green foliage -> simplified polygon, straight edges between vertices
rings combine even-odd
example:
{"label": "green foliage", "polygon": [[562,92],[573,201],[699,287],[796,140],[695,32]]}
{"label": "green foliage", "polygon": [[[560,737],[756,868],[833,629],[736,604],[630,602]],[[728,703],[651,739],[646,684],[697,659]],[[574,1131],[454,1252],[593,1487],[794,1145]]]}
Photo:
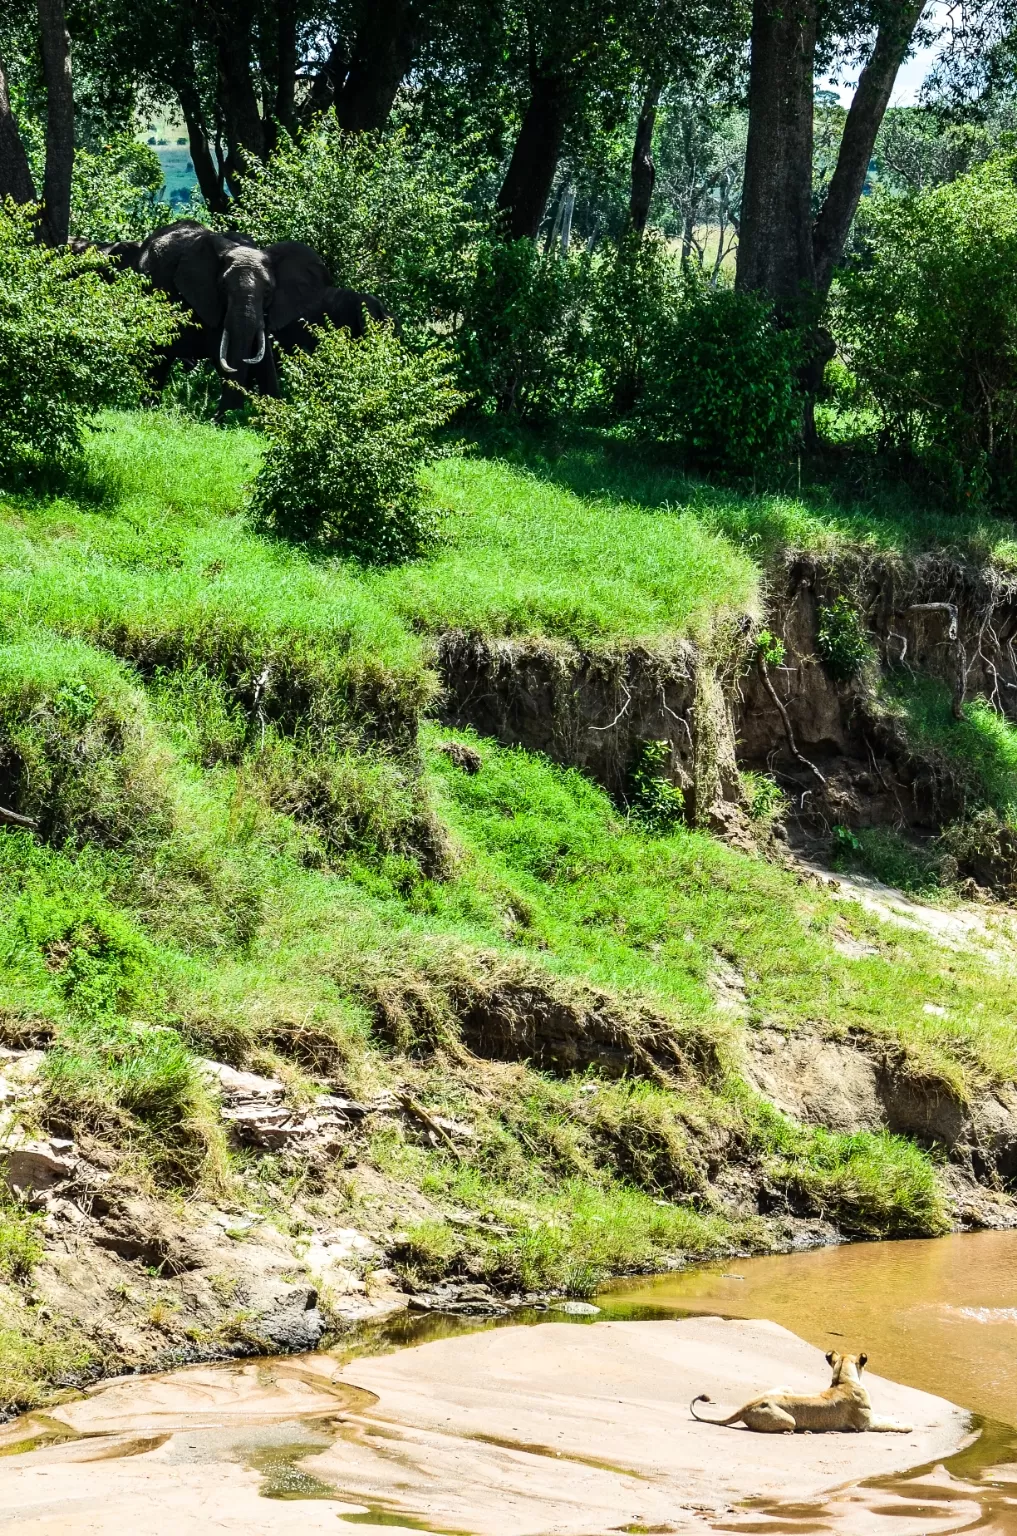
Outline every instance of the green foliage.
{"label": "green foliage", "polygon": [[687,282],[682,302],[659,317],[646,364],[647,384],[640,412],[647,428],[662,440],[682,448],[693,464],[748,474],[761,463],[786,457],[798,439],[802,410],[795,377],[802,358],[802,340],[795,329],[779,330],[774,323],[770,308],[754,295]]}
{"label": "green foliage", "polygon": [[949,1216],[933,1164],[922,1150],[905,1138],[883,1132],[846,1135],[796,1125],[761,1101],[749,1107],[755,1142],[766,1155],[769,1178],[814,1213],[835,1219],[843,1230],[864,1237],[906,1237],[939,1235],[950,1229]]}
{"label": "green foliage", "polygon": [[76,150],[73,170],[70,229],[71,235],[97,241],[141,239],[166,219],[169,213],[168,206],[157,201],[163,182],[163,172],[157,153],[127,134],[115,138],[96,152],[83,148]]}
{"label": "green foliage", "polygon": [[472,247],[483,225],[470,191],[483,168],[480,156],[459,144],[456,156],[442,146],[411,142],[405,132],[383,136],[342,132],[330,111],[294,140],[283,134],[278,147],[266,165],[252,164],[240,196],[230,213],[231,223],[262,245],[285,239],[304,240],[320,253],[337,285],[378,295],[404,327],[418,333],[434,319],[450,321],[461,307],[474,262]]}
{"label": "green foliage", "polygon": [[892,829],[873,828],[852,830],[842,826],[834,826],[832,842],[834,868],[846,870],[859,870],[894,888],[918,895],[933,895],[940,893],[950,874],[951,862],[944,859],[942,848],[923,846],[908,840]]}
{"label": "green foliage", "polygon": [[830,605],[819,605],[817,612],[817,649],[829,674],[834,680],[846,682],[855,678],[874,651],[860,613],[847,597],[841,594]]}
{"label": "green foliage", "polygon": [[590,258],[580,252],[542,254],[533,241],[522,239],[508,244],[492,240],[483,242],[477,251],[475,279],[465,301],[465,319],[455,338],[463,384],[484,410],[514,413],[525,419],[543,421],[583,408],[594,399],[595,385],[589,354],[590,306],[593,290],[593,270]]}
{"label": "green foliage", "polygon": [[167,302],[131,272],[113,276],[99,257],[49,249],[35,241],[32,210],[18,211],[0,209],[0,473],[28,460],[49,466],[79,453],[85,423],[104,407],[136,403],[145,390],[145,375],[156,347],[171,340],[177,323]]}
{"label": "green foliage", "polygon": [[656,356],[661,328],[666,328],[684,300],[686,283],[679,264],[662,239],[648,231],[643,237],[623,236],[614,248],[609,246],[594,265],[588,350],[597,367],[602,406],[623,415],[638,404],[646,389],[650,360]]}
{"label": "green foliage", "polygon": [[684,817],[684,796],[680,788],[671,781],[668,774],[671,764],[671,749],[668,741],[653,741],[642,742],[629,776],[628,795],[630,814],[650,831],[667,830]]}
{"label": "green foliage", "polygon": [[269,443],[256,482],[254,508],[269,527],[290,538],[316,543],[370,563],[391,563],[418,555],[434,535],[434,517],[426,506],[419,476],[422,466],[439,455],[434,434],[446,424],[465,398],[451,386],[449,353],[435,346],[418,356],[408,352],[389,327],[370,326],[364,339],[354,342],[348,330],[324,326],[314,353],[296,352],[282,364],[288,399],[262,398],[257,409]]}
{"label": "green foliage", "polygon": [[788,798],[775,779],[768,774],[742,770],[740,776],[747,803],[750,820],[765,827],[781,819],[789,808]]}
{"label": "green foliage", "polygon": [[755,644],[757,653],[767,666],[779,667],[783,666],[786,659],[786,647],[784,643],[778,636],[774,636],[768,629],[763,629],[757,634]]}
{"label": "green foliage", "polygon": [[37,822],[40,834],[53,843],[97,841],[113,848],[166,836],[173,822],[173,801],[166,780],[168,756],[151,729],[145,697],[114,660],[82,642],[38,632],[0,647],[0,786],[5,804]]}
{"label": "green foliage", "polygon": [[949,183],[909,196],[876,195],[865,203],[860,230],[863,255],[841,279],[835,310],[836,336],[850,366],[878,408],[886,436],[899,447],[922,456],[962,506],[987,495],[1006,507],[1013,503],[1017,418],[1017,192],[1012,159],[996,158]]}

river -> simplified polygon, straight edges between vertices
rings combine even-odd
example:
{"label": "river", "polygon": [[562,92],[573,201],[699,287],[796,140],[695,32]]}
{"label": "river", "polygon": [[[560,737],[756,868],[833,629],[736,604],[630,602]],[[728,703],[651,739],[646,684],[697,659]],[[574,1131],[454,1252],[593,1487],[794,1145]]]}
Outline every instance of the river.
{"label": "river", "polygon": [[[123,1381],[46,1414],[29,1415],[0,1432],[0,1530],[41,1536],[145,1530],[146,1536],[211,1529],[306,1533],[335,1528],[335,1519],[373,1529],[449,1531],[712,1531],[918,1536],[968,1531],[1017,1536],[1017,1233],[978,1233],[928,1241],[851,1245],[796,1255],[742,1260],[614,1285],[598,1296],[599,1318],[569,1321],[555,1311],[486,1324],[433,1316],[401,1318],[349,1348],[304,1359],[209,1366]],[[683,1349],[719,1353],[717,1330],[747,1328],[721,1319],[768,1319],[823,1350],[867,1351],[870,1372],[970,1409],[978,1436],[956,1454],[917,1468],[894,1436],[760,1437],[741,1431],[703,1431],[725,1460],[759,1452],[758,1465],[787,1466],[760,1497],[709,1513],[693,1501],[660,1500],[661,1480],[639,1460],[639,1434],[625,1442],[633,1403],[644,1416],[646,1443],[660,1430],[653,1370],[628,1384],[596,1374],[609,1335],[622,1339],[624,1359],[660,1339],[660,1397]],[[546,1352],[537,1343],[565,1339],[568,1382],[560,1343],[549,1382],[556,1412],[545,1426],[512,1371]],[[590,1489],[591,1509],[613,1507],[596,1482],[625,1487],[621,1521],[569,1525],[555,1475],[573,1490]],[[816,1488],[842,1485],[834,1494],[794,1494],[794,1476],[808,1457],[828,1456]],[[404,1347],[430,1342],[445,1353],[445,1377],[419,1368],[432,1354]],[[568,1416],[585,1370],[589,1371],[588,1421]],[[686,1432],[687,1396],[670,1405],[670,1436]],[[499,1421],[468,1419],[482,1385]],[[675,1330],[657,1327],[668,1318],[696,1319],[676,1354]],[[470,1478],[487,1479],[488,1513],[468,1498]],[[403,1369],[402,1399],[385,1397],[392,1373]],[[603,1404],[630,1392],[610,1428]],[[861,1451],[886,1474],[859,1476]],[[696,1470],[708,1488],[716,1466],[708,1456]],[[501,1482],[491,1518],[492,1457]],[[499,1523],[497,1497],[516,1512]],[[873,1387],[877,1405],[891,1390],[886,1382]],[[550,1517],[540,1519],[545,1487]]]}

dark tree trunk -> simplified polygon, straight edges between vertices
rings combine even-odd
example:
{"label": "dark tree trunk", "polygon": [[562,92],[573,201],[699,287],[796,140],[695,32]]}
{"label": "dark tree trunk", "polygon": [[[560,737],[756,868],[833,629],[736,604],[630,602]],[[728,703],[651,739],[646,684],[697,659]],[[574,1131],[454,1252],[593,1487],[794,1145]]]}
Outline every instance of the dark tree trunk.
{"label": "dark tree trunk", "polygon": [[349,68],[349,59],[345,41],[340,38],[332,46],[328,57],[315,76],[300,115],[305,120],[331,106],[340,90]]}
{"label": "dark tree trunk", "polygon": [[229,200],[224,185],[223,179],[212,152],[201,109],[199,95],[192,80],[177,85],[177,93],[188,132],[190,155],[201,194],[210,210],[217,213],[225,212]]}
{"label": "dark tree trunk", "polygon": [[656,173],[652,150],[653,135],[662,83],[659,79],[651,79],[647,85],[637,123],[631,167],[631,182],[629,220],[631,229],[641,235],[645,230],[648,220]]}
{"label": "dark tree trunk", "polygon": [[74,105],[70,47],[63,0],[38,0],[37,6],[41,37],[43,66],[47,98],[46,155],[43,202],[43,229],[48,242],[54,245],[65,244],[68,238],[74,149]]}
{"label": "dark tree trunk", "polygon": [[265,153],[265,130],[251,74],[250,63],[253,10],[251,0],[236,0],[236,3],[221,6],[215,14],[215,36],[219,102],[227,146],[224,176],[234,196],[239,189],[239,182],[252,158],[263,158]]}
{"label": "dark tree trunk", "polygon": [[276,63],[277,73],[274,113],[277,123],[292,135],[296,128],[295,98],[297,63],[297,15],[294,0],[278,0],[277,24]]}
{"label": "dark tree trunk", "polygon": [[388,120],[399,86],[411,67],[417,42],[415,17],[411,0],[376,0],[363,13],[347,75],[335,99],[335,111],[340,126],[347,131],[370,131],[383,129]]}
{"label": "dark tree trunk", "polygon": [[820,295],[827,296],[835,269],[840,260],[862,192],[875,142],[900,68],[925,5],[925,0],[900,0],[894,15],[888,16],[880,27],[871,57],[860,75],[846,121],[834,173],[814,230],[815,281]]}
{"label": "dark tree trunk", "polygon": [[26,152],[11,108],[3,63],[0,59],[0,202],[9,197],[18,204],[36,203],[37,196]]}
{"label": "dark tree trunk", "polygon": [[815,281],[811,203],[813,147],[814,68],[817,0],[753,0],[749,97],[749,123],[736,278],[738,288],[766,295],[785,311],[792,309]]}
{"label": "dark tree trunk", "polygon": [[568,117],[569,93],[565,82],[560,76],[543,74],[534,69],[531,81],[531,93],[506,175],[498,196],[497,206],[505,215],[505,230],[510,239],[529,237],[535,239],[542,223],[561,151]]}

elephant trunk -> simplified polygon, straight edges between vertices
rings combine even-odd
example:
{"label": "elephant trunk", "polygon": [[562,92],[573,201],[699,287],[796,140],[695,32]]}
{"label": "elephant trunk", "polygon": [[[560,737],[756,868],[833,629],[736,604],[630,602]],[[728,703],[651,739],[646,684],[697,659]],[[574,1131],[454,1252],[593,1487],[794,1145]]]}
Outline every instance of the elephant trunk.
{"label": "elephant trunk", "polygon": [[245,284],[228,302],[220,345],[219,360],[221,371],[228,376],[244,375],[247,367],[263,361],[266,346],[264,304],[255,284]]}

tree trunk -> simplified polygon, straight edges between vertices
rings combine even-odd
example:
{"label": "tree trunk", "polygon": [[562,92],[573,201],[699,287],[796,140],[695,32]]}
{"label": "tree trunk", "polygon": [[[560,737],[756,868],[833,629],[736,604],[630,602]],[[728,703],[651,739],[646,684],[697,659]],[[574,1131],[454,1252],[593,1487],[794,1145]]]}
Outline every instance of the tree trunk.
{"label": "tree trunk", "polygon": [[562,215],[560,241],[560,249],[563,256],[568,254],[570,248],[576,193],[575,188],[570,185],[566,191],[562,209]]}
{"label": "tree trunk", "polygon": [[816,288],[823,297],[828,293],[835,269],[842,256],[848,234],[861,197],[876,138],[900,68],[925,5],[925,0],[899,0],[895,13],[880,26],[871,57],[861,73],[846,121],[834,173],[816,224],[813,238]]}
{"label": "tree trunk", "polygon": [[250,52],[253,11],[252,0],[236,0],[236,3],[222,5],[215,13],[215,36],[219,102],[227,144],[224,175],[234,196],[239,191],[239,182],[252,158],[265,158],[265,131],[250,70]]}
{"label": "tree trunk", "polygon": [[18,204],[36,203],[37,196],[26,152],[11,108],[3,63],[0,59],[0,202],[9,197]]}
{"label": "tree trunk", "polygon": [[340,39],[333,43],[328,57],[316,74],[300,112],[301,121],[309,120],[312,116],[329,108],[342,88],[349,66],[349,60],[344,40]]}
{"label": "tree trunk", "polygon": [[276,63],[277,72],[274,111],[276,122],[292,135],[296,129],[296,112],[295,101],[297,62],[297,18],[295,0],[278,0]]}
{"label": "tree trunk", "polygon": [[497,208],[505,214],[505,232],[510,239],[528,238],[535,239],[542,223],[561,151],[568,115],[569,92],[561,76],[543,74],[534,68],[531,78],[531,95],[497,201]]}
{"label": "tree trunk", "polygon": [[659,79],[651,79],[647,84],[637,124],[631,166],[631,183],[629,213],[630,228],[640,236],[644,233],[648,220],[656,173],[652,150],[653,136],[662,83]]}
{"label": "tree trunk", "polygon": [[41,37],[43,66],[47,99],[46,156],[43,201],[43,229],[47,240],[54,245],[65,244],[68,238],[74,149],[74,105],[70,45],[63,0],[38,0],[37,6]]}
{"label": "tree trunk", "polygon": [[815,281],[811,203],[813,140],[814,71],[817,0],[753,0],[749,97],[749,119],[736,280],[739,289],[762,293],[783,310],[793,309]]}
{"label": "tree trunk", "polygon": [[400,84],[412,65],[417,39],[417,28],[411,0],[375,0],[364,11],[346,78],[335,100],[335,111],[340,126],[347,131],[379,131],[387,124]]}
{"label": "tree trunk", "polygon": [[198,93],[193,81],[177,84],[177,94],[188,132],[190,155],[201,194],[210,210],[217,213],[225,212],[229,201],[225,188],[222,174],[216,164],[210,145],[202,114]]}

